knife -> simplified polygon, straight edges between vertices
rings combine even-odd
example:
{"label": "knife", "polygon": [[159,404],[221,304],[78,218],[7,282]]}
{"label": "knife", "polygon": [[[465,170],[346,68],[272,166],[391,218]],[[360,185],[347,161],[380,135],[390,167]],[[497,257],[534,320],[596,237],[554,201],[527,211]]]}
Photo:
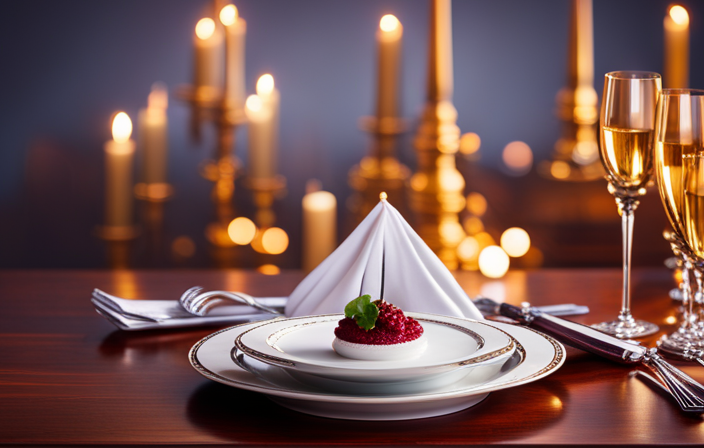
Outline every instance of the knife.
{"label": "knife", "polygon": [[623,364],[644,365],[654,372],[657,377],[677,402],[683,411],[700,413],[704,412],[704,387],[686,374],[669,363],[658,353],[656,348],[649,348],[613,337],[587,326],[547,314],[525,302],[520,307],[504,303],[500,304],[484,298],[479,306],[480,311],[507,317],[547,334],[568,345]]}

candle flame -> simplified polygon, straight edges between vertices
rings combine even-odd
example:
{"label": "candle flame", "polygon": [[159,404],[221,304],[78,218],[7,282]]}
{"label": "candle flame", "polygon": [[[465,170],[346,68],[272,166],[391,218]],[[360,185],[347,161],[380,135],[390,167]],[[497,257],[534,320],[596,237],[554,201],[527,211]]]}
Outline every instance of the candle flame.
{"label": "candle flame", "polygon": [[235,5],[229,4],[222,8],[219,15],[220,20],[223,25],[227,26],[231,26],[237,21],[238,17],[238,11]]}
{"label": "candle flame", "polygon": [[246,108],[251,111],[256,112],[260,111],[262,108],[262,101],[260,97],[256,95],[250,95],[247,99],[245,105]]}
{"label": "candle flame", "polygon": [[215,22],[210,18],[203,18],[198,21],[196,26],[195,31],[197,37],[202,40],[206,40],[212,37],[215,31]]}
{"label": "candle flame", "polygon": [[168,93],[165,84],[158,82],[153,85],[147,101],[148,109],[153,110],[166,110],[168,106]]}
{"label": "candle flame", "polygon": [[115,115],[113,120],[112,129],[113,140],[119,143],[123,143],[129,141],[132,131],[132,123],[128,115],[124,112],[120,112]]}
{"label": "candle flame", "polygon": [[265,96],[271,94],[274,90],[275,85],[273,76],[270,74],[263,74],[258,80],[256,85],[256,89],[257,95],[261,96]]}
{"label": "candle flame", "polygon": [[380,29],[385,32],[391,32],[395,30],[399,27],[400,23],[398,19],[394,15],[388,14],[382,17],[380,21]]}
{"label": "candle flame", "polygon": [[674,5],[669,9],[669,14],[672,20],[677,24],[681,26],[685,26],[689,24],[689,16],[687,10],[683,7],[679,5]]}

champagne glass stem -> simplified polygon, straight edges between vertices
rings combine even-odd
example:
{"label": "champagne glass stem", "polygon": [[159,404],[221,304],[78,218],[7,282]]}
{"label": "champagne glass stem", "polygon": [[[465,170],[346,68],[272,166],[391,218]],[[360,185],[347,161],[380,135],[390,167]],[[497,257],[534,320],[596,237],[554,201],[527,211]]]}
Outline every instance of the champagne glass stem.
{"label": "champagne glass stem", "polygon": [[683,273],[683,283],[684,281],[685,270],[687,272],[688,282],[688,293],[683,295],[683,305],[684,309],[683,318],[684,321],[683,328],[690,330],[694,329],[696,320],[696,316],[694,313],[694,307],[695,297],[691,287],[691,282],[689,279],[689,273],[693,271],[696,282],[698,291],[701,291],[702,279],[702,275],[700,271],[694,267],[689,259],[685,256],[685,261]]}
{"label": "champagne glass stem", "polygon": [[623,277],[622,300],[622,305],[619,320],[626,322],[633,322],[633,318],[631,313],[630,300],[630,277],[631,265],[632,243],[634,216],[634,212],[639,202],[631,198],[616,199],[621,212],[622,220],[623,259]]}

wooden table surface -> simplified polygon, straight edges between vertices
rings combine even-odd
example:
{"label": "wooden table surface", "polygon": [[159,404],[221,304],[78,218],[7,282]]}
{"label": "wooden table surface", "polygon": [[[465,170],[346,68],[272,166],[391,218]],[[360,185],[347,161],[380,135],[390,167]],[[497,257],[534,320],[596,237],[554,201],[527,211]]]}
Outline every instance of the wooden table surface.
{"label": "wooden table surface", "polygon": [[[462,412],[430,419],[394,422],[354,422],[313,417],[282,408],[261,395],[224,386],[201,377],[187,362],[189,347],[215,329],[123,333],[95,313],[88,299],[94,286],[127,298],[174,299],[189,286],[246,291],[254,295],[287,295],[302,277],[301,272],[287,272],[271,277],[244,271],[0,271],[0,444],[86,444],[90,445],[205,444],[385,445],[514,443],[518,444],[704,444],[704,419],[682,414],[670,400],[628,375],[631,369],[570,348],[564,365],[551,376],[527,385],[492,393],[483,403]],[[470,295],[481,293],[514,303],[529,299],[533,304],[574,303],[590,305],[592,313],[574,319],[587,324],[616,316],[619,306],[620,270],[544,270],[532,272],[512,272],[505,278],[494,282],[472,273],[457,273],[458,280]],[[673,327],[664,320],[676,313],[676,304],[667,298],[667,291],[675,285],[671,273],[664,270],[636,270],[632,279],[635,316],[653,321],[669,332]],[[704,367],[679,363],[692,377],[704,382]],[[655,336],[644,341],[652,346]]]}

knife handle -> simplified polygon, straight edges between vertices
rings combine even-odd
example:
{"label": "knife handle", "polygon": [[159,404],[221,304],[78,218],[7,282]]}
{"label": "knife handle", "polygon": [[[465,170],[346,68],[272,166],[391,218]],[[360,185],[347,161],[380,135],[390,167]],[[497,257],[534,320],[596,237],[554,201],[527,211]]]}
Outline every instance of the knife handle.
{"label": "knife handle", "polygon": [[584,325],[549,315],[533,308],[527,303],[522,304],[522,307],[503,303],[499,307],[499,314],[511,318],[553,337],[559,341],[571,346],[618,362],[630,364],[640,362],[645,354],[645,348],[616,338]]}

